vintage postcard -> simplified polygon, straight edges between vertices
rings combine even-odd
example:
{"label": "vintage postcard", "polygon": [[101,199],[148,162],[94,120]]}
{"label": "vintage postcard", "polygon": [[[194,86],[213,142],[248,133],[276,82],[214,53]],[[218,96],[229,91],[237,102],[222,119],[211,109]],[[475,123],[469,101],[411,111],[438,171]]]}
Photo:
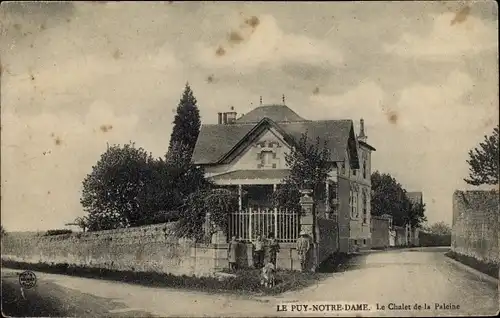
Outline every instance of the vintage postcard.
{"label": "vintage postcard", "polygon": [[498,5],[495,1],[311,2],[115,2],[111,1],[79,2],[3,1],[1,5],[1,303],[3,315],[11,317],[161,317],[464,316],[499,314],[499,126]]}

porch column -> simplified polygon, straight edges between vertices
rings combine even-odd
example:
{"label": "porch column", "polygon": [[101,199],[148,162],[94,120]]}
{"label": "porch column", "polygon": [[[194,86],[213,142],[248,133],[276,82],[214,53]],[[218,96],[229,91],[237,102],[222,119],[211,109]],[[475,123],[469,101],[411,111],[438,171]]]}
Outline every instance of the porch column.
{"label": "porch column", "polygon": [[328,220],[330,218],[330,214],[331,210],[330,203],[329,186],[330,184],[328,180],[326,180],[325,185],[325,216]]}
{"label": "porch column", "polygon": [[[278,238],[278,208],[276,207],[274,207],[274,235],[277,240]],[[275,193],[277,189],[277,184],[273,184],[273,193]]]}
{"label": "porch column", "polygon": [[239,211],[242,211],[242,186],[240,183],[238,186],[238,196],[239,202],[238,200],[239,206]]}

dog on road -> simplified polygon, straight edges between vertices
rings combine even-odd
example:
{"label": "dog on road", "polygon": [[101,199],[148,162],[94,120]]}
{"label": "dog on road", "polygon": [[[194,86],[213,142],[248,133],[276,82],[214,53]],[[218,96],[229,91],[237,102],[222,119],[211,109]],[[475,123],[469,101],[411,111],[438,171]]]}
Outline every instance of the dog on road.
{"label": "dog on road", "polygon": [[262,269],[261,281],[261,285],[263,285],[268,288],[271,288],[275,286],[275,278],[276,270],[274,264],[268,262]]}

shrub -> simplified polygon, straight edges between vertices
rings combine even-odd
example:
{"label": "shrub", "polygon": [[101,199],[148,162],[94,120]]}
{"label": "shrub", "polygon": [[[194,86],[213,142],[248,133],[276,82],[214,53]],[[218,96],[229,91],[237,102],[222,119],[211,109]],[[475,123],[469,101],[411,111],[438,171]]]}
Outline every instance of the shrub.
{"label": "shrub", "polygon": [[[206,234],[210,235],[218,228],[226,232],[228,224],[228,214],[238,209],[238,199],[235,193],[226,189],[210,189],[208,190],[202,190],[192,193],[186,200],[184,204],[178,225],[179,232],[183,236],[192,238],[196,240],[202,240]],[[210,218],[211,222],[208,229],[205,226],[207,213],[210,213]]]}
{"label": "shrub", "polygon": [[72,230],[66,229],[52,229],[54,230],[49,230],[43,235],[45,236],[49,236],[65,234],[71,234],[72,232]]}

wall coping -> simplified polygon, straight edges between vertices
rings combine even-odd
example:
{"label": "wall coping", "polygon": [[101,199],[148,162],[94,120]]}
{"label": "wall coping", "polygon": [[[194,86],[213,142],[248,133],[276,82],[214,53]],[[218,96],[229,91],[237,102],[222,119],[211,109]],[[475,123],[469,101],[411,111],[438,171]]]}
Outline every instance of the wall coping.
{"label": "wall coping", "polygon": [[[229,243],[212,243],[208,244],[204,244],[205,247],[212,248],[223,249],[227,249],[229,245]],[[283,243],[279,243],[281,249],[282,248],[288,248],[295,249],[296,244],[294,243],[287,243],[281,242]],[[240,244],[242,244],[248,247],[249,247],[253,244],[252,243],[246,242],[240,242]]]}

